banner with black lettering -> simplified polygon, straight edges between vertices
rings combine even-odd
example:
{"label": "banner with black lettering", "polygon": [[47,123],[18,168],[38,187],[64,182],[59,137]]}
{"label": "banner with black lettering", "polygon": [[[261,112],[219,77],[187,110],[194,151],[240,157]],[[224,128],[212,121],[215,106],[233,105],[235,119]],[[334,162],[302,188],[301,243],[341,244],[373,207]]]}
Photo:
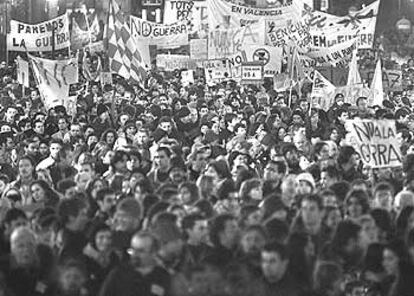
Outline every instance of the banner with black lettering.
{"label": "banner with black lettering", "polygon": [[149,45],[155,45],[160,46],[166,48],[175,48],[184,45],[188,45],[188,40],[189,26],[187,21],[182,21],[172,24],[160,24],[153,22],[144,20],[134,16],[130,16],[130,20],[131,34],[133,38],[139,42],[144,42]]}
{"label": "banner with black lettering", "polygon": [[373,45],[379,6],[380,1],[378,0],[364,8],[349,15],[341,17],[318,11],[314,11],[309,7],[305,5],[304,11],[308,17],[313,46],[320,47],[329,47],[357,37],[357,45],[359,49],[371,49]]}
{"label": "banner with black lettering", "polygon": [[344,67],[348,66],[352,58],[353,51],[356,49],[356,39],[352,39],[343,43],[337,44],[333,46],[326,48],[311,48],[311,50],[307,52],[303,52],[299,51],[299,58],[301,62],[303,67],[308,69],[312,69],[318,66],[325,66]]}
{"label": "banner with black lettering", "polygon": [[66,100],[68,100],[69,96],[70,85],[78,82],[78,57],[74,58],[61,60],[52,60],[39,58],[29,55],[29,57],[32,63],[34,75],[37,81],[39,90],[43,100],[46,110],[58,105],[66,105]]}
{"label": "banner with black lettering", "polygon": [[402,165],[402,155],[400,149],[400,145],[398,142],[395,120],[373,120],[365,119],[363,120],[350,120],[346,122],[345,127],[348,132],[347,137],[347,141],[355,148],[361,159],[364,163],[372,168],[376,168],[397,167]]}
{"label": "banner with black lettering", "polygon": [[69,19],[66,13],[54,19],[34,25],[21,22],[14,20],[10,20],[10,32],[7,36],[7,49],[10,51],[35,52],[52,51],[53,45],[56,51],[70,46]]}
{"label": "banner with black lettering", "polygon": [[295,20],[300,18],[301,8],[296,1],[289,0],[284,4],[277,7],[263,8],[251,7],[239,5],[223,0],[207,0],[208,25],[210,30],[224,24],[228,26],[232,26],[237,27],[247,25],[265,19],[269,19],[277,21],[281,23],[285,23],[289,20]]}
{"label": "banner with black lettering", "polygon": [[190,34],[195,34],[196,32],[198,38],[206,38],[208,34],[208,27],[207,4],[207,0],[199,0],[195,1],[191,0],[165,0],[164,11],[164,24],[173,24],[182,21],[187,20],[190,26],[189,29]]}

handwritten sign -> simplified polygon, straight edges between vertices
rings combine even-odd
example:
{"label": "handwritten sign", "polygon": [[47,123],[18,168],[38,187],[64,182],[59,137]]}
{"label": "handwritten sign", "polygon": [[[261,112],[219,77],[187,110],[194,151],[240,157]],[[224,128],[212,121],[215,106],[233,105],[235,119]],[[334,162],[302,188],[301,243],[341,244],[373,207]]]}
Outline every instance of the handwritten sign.
{"label": "handwritten sign", "polygon": [[155,45],[170,48],[178,47],[184,45],[188,45],[188,25],[186,21],[177,22],[177,23],[168,25],[155,23],[145,20],[139,18],[134,16],[130,16],[130,20],[131,34],[137,42],[145,42],[150,45]]}
{"label": "handwritten sign", "polygon": [[10,21],[10,32],[7,36],[7,47],[9,51],[21,51],[25,52],[40,51],[52,51],[53,45],[56,50],[58,50],[69,47],[70,45],[69,20],[67,14],[63,15],[51,20],[37,24],[28,24],[13,20]]}
{"label": "handwritten sign", "polygon": [[183,86],[189,86],[189,85],[194,83],[194,71],[192,70],[186,70],[181,72],[181,81]]}
{"label": "handwritten sign", "polygon": [[352,40],[342,43],[333,46],[328,48],[312,48],[312,50],[308,52],[299,52],[301,62],[304,68],[313,68],[317,66],[327,66],[344,67],[348,65],[352,57],[352,53],[356,47],[356,39],[352,39]]}
{"label": "handwritten sign", "polygon": [[380,168],[401,166],[402,156],[397,138],[397,134],[395,121],[391,120],[350,120],[346,122],[345,126],[348,132],[347,139],[356,150],[360,156],[363,162],[373,168]]}
{"label": "handwritten sign", "polygon": [[266,24],[267,42],[271,45],[277,47],[281,47],[285,46],[289,44],[294,44],[299,47],[305,48],[311,45],[311,40],[310,29],[308,23],[304,18],[296,22],[289,21],[284,27],[277,28],[273,21],[267,21]]}

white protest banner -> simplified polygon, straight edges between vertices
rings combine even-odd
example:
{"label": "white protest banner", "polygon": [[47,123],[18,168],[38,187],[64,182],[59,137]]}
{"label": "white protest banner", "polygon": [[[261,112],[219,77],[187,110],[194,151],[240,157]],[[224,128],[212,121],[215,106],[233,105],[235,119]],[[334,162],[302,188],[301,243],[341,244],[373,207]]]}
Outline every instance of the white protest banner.
{"label": "white protest banner", "polygon": [[191,40],[190,41],[190,55],[191,59],[198,60],[205,60],[208,58],[207,43],[207,39],[193,39]]}
{"label": "white protest banner", "polygon": [[264,45],[264,29],[256,24],[252,24],[252,25],[241,27],[218,28],[213,30],[210,30],[209,34],[208,45],[208,59],[220,59],[239,54],[243,49],[246,44],[260,44]]}
{"label": "white protest banner", "polygon": [[164,24],[173,24],[185,20],[189,22],[190,26],[189,30],[191,34],[197,33],[199,38],[204,38],[208,35],[207,6],[207,0],[166,0],[164,7]]}
{"label": "white protest banner", "polygon": [[348,132],[347,139],[352,146],[354,147],[364,163],[368,165],[372,168],[380,168],[401,166],[402,162],[402,155],[400,149],[400,145],[397,138],[396,124],[394,120],[370,120],[350,120],[345,123],[345,127]]}
{"label": "white protest banner", "polygon": [[306,48],[310,46],[312,40],[310,32],[310,28],[308,22],[306,18],[302,18],[298,20],[288,20],[287,23],[280,26],[280,22],[272,21],[265,21],[266,31],[266,43],[272,46],[278,47],[282,47],[287,45],[292,44],[301,48]]}
{"label": "white protest banner", "polygon": [[29,55],[29,57],[32,63],[34,74],[37,80],[40,93],[43,99],[46,110],[58,105],[65,105],[65,101],[69,96],[70,85],[78,82],[78,65],[77,58],[60,60],[52,60],[39,58]]}
{"label": "white protest banner", "polygon": [[317,47],[329,47],[336,44],[341,43],[353,38],[357,37],[357,44],[359,49],[368,49],[372,48],[374,41],[375,30],[378,11],[380,1],[378,0],[351,15],[340,17],[318,11],[314,11],[305,5],[305,10],[309,17],[310,33],[311,31],[313,45]]}
{"label": "white protest banner", "polygon": [[246,57],[246,61],[251,62],[262,62],[264,66],[264,77],[274,77],[274,75],[281,72],[283,53],[283,49],[275,47],[259,45],[248,44],[243,47]]}
{"label": "white protest banner", "polygon": [[314,68],[317,66],[327,66],[342,67],[347,66],[352,58],[352,54],[356,47],[356,39],[352,39],[343,43],[337,44],[333,46],[326,48],[313,48],[307,52],[299,52],[299,57],[301,61],[303,67],[308,68]]}
{"label": "white protest banner", "polygon": [[316,70],[315,69],[313,79],[313,84],[311,96],[312,100],[312,106],[316,106],[326,111],[329,109],[332,104],[332,96],[335,91],[335,86]]}
{"label": "white protest banner", "polygon": [[147,21],[131,15],[130,20],[131,35],[138,42],[144,42],[149,45],[155,45],[167,48],[175,48],[184,45],[188,45],[188,24],[185,20],[177,23],[168,25]]}
{"label": "white protest banner", "polygon": [[194,71],[192,70],[186,70],[181,72],[181,82],[184,87],[187,86],[191,85],[189,84],[194,84]]}
{"label": "white protest banner", "polygon": [[178,22],[176,21],[188,20],[190,19],[192,14],[192,10],[194,6],[195,1],[191,0],[167,0],[165,1],[164,12],[164,23],[166,24],[170,24]]}
{"label": "white protest banner", "polygon": [[194,70],[197,66],[197,65],[195,61],[190,59],[190,56],[186,55],[166,54],[158,54],[156,60],[157,66],[158,68],[162,68],[167,71],[173,71],[179,69],[189,69]]}
{"label": "white protest banner", "polygon": [[10,51],[19,51],[27,52],[37,51],[35,52],[44,51],[52,51],[53,44],[56,51],[70,46],[69,19],[67,13],[54,19],[34,25],[12,20],[10,22],[10,32],[7,36],[7,49]]}
{"label": "white protest banner", "polygon": [[22,85],[27,88],[31,87],[30,86],[29,81],[29,64],[28,62],[24,60],[19,56],[18,58],[17,56],[17,79],[18,83]]}
{"label": "white protest banner", "polygon": [[263,83],[264,78],[263,63],[261,62],[246,62],[241,65],[241,83],[244,84],[259,84]]}
{"label": "white protest banner", "polygon": [[290,19],[297,19],[300,17],[301,9],[296,1],[286,1],[286,4],[277,7],[261,8],[238,5],[224,0],[208,0],[207,3],[208,25],[210,30],[217,28],[219,26],[227,26],[238,27],[251,24],[258,21],[266,19],[271,19],[282,23],[286,22]]}

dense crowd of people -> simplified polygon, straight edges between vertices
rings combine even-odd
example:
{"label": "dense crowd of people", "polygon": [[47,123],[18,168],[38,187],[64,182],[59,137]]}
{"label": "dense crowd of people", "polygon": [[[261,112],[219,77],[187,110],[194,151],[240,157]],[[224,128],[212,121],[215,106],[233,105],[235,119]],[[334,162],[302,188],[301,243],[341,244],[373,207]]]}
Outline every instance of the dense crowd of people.
{"label": "dense crowd of people", "polygon": [[[24,92],[16,82],[15,70],[2,63],[0,67],[0,96],[2,120],[0,124],[0,211],[1,217],[0,252],[0,294],[18,296],[49,295],[70,296],[93,295],[158,295],[197,296],[254,295],[325,296],[348,295],[411,296],[414,292],[414,96],[412,83],[404,91],[391,93],[381,106],[368,106],[367,97],[356,98],[356,105],[345,104],[343,94],[336,95],[334,103],[327,112],[312,107],[306,93],[277,92],[263,86],[243,85],[230,80],[208,87],[202,77],[197,77],[195,84],[181,86],[180,77],[153,70],[146,89],[130,84],[118,77],[111,86],[90,82],[77,98],[76,114],[70,115],[62,105],[45,111],[38,89],[33,88]],[[355,149],[346,142],[345,121],[354,118],[395,119],[403,160],[401,167],[374,169],[364,164]],[[404,67],[410,73],[414,73],[414,64],[412,60]]]}

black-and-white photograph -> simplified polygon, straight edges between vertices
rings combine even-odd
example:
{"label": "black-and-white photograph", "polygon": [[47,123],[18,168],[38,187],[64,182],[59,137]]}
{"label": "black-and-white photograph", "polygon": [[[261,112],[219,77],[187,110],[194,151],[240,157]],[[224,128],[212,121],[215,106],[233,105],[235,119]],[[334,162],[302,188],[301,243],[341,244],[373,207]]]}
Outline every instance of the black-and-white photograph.
{"label": "black-and-white photograph", "polygon": [[414,0],[0,0],[0,296],[414,296]]}

